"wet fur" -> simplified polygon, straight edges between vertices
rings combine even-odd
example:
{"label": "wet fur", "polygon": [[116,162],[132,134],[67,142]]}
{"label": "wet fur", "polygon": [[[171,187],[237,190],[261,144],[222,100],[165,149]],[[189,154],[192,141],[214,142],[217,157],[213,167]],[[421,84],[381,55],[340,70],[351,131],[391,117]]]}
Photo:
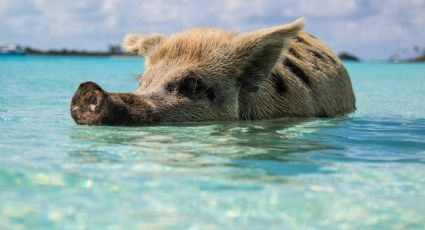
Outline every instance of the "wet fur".
{"label": "wet fur", "polygon": [[125,48],[129,51],[137,52],[145,58],[146,68],[140,80],[140,88],[134,93],[109,93],[93,82],[87,82],[80,85],[71,102],[70,112],[73,118],[78,124],[98,125],[145,125],[186,121],[251,120],[284,117],[331,117],[352,112],[355,107],[355,99],[348,74],[338,57],[321,42],[310,35],[302,31],[304,23],[302,19],[287,25],[278,26],[243,34],[232,33],[219,29],[206,28],[189,30],[169,36],[159,34],[147,35],[128,35],[125,40]]}
{"label": "wet fur", "polygon": [[[291,24],[240,35],[219,29],[194,29],[167,37],[163,35],[129,35],[125,40],[125,46],[128,51],[136,51],[147,59],[146,71],[140,79],[142,87],[135,93],[147,99],[163,119],[168,121],[199,120],[264,119],[282,117],[332,117],[354,111],[355,99],[348,74],[338,57],[318,39],[302,31],[303,22],[300,20]],[[197,75],[214,91],[216,103],[207,100],[197,101],[189,101],[176,95],[166,95],[163,90],[164,85],[189,75]]]}

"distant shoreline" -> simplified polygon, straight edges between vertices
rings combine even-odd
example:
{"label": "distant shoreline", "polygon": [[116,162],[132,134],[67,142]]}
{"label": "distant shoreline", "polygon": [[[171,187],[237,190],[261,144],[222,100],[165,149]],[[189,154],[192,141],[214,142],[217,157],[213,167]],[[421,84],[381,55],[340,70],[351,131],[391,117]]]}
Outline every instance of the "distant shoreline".
{"label": "distant shoreline", "polygon": [[41,50],[29,47],[22,47],[18,45],[11,45],[9,46],[0,46],[0,55],[14,56],[23,56],[27,55],[32,56],[81,56],[104,57],[141,57],[135,53],[123,52],[119,45],[110,45],[109,50],[101,51],[89,51],[85,50],[65,49],[67,48],[61,49]]}
{"label": "distant shoreline", "polygon": [[127,58],[142,58],[141,56],[130,54],[80,54],[82,53],[74,54],[67,54],[53,53],[55,54],[49,53],[41,53],[43,54],[37,53],[38,54],[32,53],[28,53],[22,56],[57,56],[74,57],[72,56],[79,57],[108,57]]}
{"label": "distant shoreline", "polygon": [[37,56],[83,56],[104,57],[108,57],[112,56],[117,57],[141,57],[134,53],[111,52],[103,51],[73,51],[75,50],[67,51],[69,50],[58,51],[54,50],[46,51],[26,50],[26,55]]}
{"label": "distant shoreline", "polygon": [[0,54],[0,57],[15,57],[36,56],[41,56],[39,57],[46,56],[69,57],[104,57],[125,58],[142,58],[144,57],[134,54],[119,54],[99,53],[49,53],[2,53],[4,54]]}
{"label": "distant shoreline", "polygon": [[[12,54],[14,53],[6,54],[0,54],[0,58],[2,56],[48,56],[79,57],[103,57],[124,58],[144,58],[134,53],[113,53],[105,51],[55,51],[57,50],[49,51],[38,51],[32,52],[32,50],[28,50],[24,53],[20,54]],[[425,63],[425,56],[406,60],[400,60],[396,62],[389,60],[380,60],[384,62],[395,63]],[[361,62],[361,60],[357,58],[353,58],[349,55],[347,59],[347,55],[343,53],[339,55],[340,59],[343,61]]]}
{"label": "distant shoreline", "polygon": [[421,63],[425,62],[425,56],[417,58],[410,60],[408,60],[408,62],[415,63]]}

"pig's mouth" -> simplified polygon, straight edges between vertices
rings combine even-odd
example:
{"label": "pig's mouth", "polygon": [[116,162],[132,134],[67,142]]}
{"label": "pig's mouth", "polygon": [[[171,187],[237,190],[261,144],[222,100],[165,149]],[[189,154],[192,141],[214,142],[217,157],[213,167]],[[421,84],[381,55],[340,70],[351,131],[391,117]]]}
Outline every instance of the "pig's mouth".
{"label": "pig's mouth", "polygon": [[151,106],[144,101],[142,97],[131,93],[110,93],[106,92],[99,86],[95,83],[91,82],[86,82],[81,84],[72,99],[71,106],[71,115],[77,124],[96,125],[141,125],[158,123],[158,120],[153,118]]}

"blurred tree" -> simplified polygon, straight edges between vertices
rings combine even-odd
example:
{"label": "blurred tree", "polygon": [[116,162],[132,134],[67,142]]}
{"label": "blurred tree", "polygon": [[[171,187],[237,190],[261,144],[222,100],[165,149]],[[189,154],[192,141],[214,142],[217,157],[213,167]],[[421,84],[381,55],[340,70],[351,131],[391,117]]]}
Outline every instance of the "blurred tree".
{"label": "blurred tree", "polygon": [[118,54],[122,54],[122,50],[120,45],[109,45],[109,53],[112,54],[116,55]]}
{"label": "blurred tree", "polygon": [[420,52],[420,47],[416,45],[413,47],[414,52],[417,54],[421,53]]}

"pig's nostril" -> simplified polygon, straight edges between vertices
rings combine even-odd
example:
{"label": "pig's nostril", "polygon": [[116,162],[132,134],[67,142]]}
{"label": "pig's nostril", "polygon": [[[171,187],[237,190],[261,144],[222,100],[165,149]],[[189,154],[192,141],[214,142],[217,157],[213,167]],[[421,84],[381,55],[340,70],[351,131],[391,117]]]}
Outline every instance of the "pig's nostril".
{"label": "pig's nostril", "polygon": [[81,108],[79,106],[75,106],[72,108],[72,112],[75,113]]}
{"label": "pig's nostril", "polygon": [[97,105],[93,104],[89,104],[91,105],[89,106],[91,111],[94,112],[96,108]]}

